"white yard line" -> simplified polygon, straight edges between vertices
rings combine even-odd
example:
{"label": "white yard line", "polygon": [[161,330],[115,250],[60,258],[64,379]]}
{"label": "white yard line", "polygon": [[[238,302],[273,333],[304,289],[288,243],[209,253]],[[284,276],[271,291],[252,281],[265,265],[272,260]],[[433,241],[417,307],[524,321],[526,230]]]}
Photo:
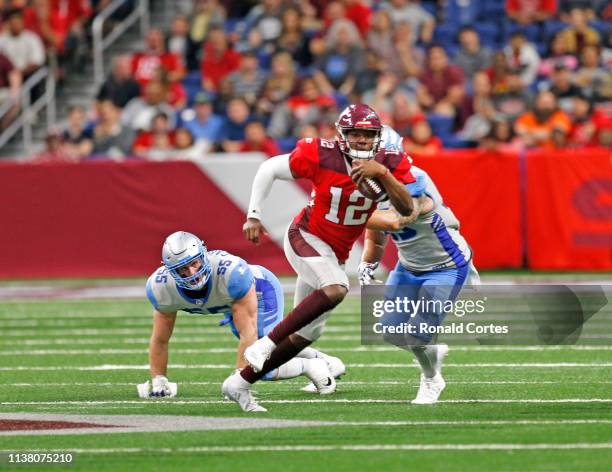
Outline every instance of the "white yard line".
{"label": "white yard line", "polygon": [[[81,386],[106,387],[135,386],[135,382],[46,382],[28,383],[21,382],[17,383],[3,383],[2,385],[7,387],[24,388],[65,387]],[[562,385],[575,384],[584,385],[586,381],[561,380],[557,381],[466,381],[451,380],[452,384],[462,384],[471,385],[475,384],[488,385]],[[420,384],[417,382],[392,380],[370,381],[347,381],[339,380],[340,385],[398,385],[408,387],[414,387]],[[206,386],[213,386],[218,387],[221,381],[186,381],[179,384],[183,385]],[[274,388],[284,388],[292,390],[296,388],[296,381],[292,382],[278,382]],[[597,381],[589,380],[588,384],[612,384],[612,380],[609,381],[605,380]]]}
{"label": "white yard line", "polygon": [[600,449],[612,449],[612,443],[542,443],[530,444],[503,443],[499,444],[337,444],[313,445],[241,446],[203,446],[176,448],[77,448],[51,449],[36,449],[0,450],[0,453],[6,454],[12,452],[34,453],[38,452],[51,453],[59,452],[63,453],[68,452],[80,454],[134,454],[153,453],[158,454],[177,453],[181,454],[188,453],[227,453],[250,452],[282,452],[327,451],[443,451],[488,450],[545,450]]}
{"label": "white yard line", "polygon": [[[473,363],[457,364],[451,363],[445,364],[444,368],[481,368],[485,367],[506,368],[593,368],[612,367],[612,362],[592,363],[578,363],[569,362],[565,363]],[[102,371],[125,370],[149,370],[149,365],[141,365],[125,364],[123,365],[107,364],[102,365],[86,366],[24,366],[0,367],[0,371]],[[235,367],[231,364],[172,364],[167,367],[170,369],[230,369]],[[405,363],[387,364],[373,363],[375,364],[347,364],[347,368],[419,368],[416,364]]]}
{"label": "white yard line", "polygon": [[[141,344],[148,345],[150,337],[134,338],[103,338],[97,337],[90,339],[76,339],[50,338],[46,335],[41,337],[15,340],[8,340],[4,339],[0,340],[0,346],[50,345],[72,345],[129,344]],[[210,337],[202,336],[184,336],[176,331],[171,340],[172,344],[184,343],[202,343],[209,345],[214,343],[228,345],[227,340],[235,339],[231,336],[222,339],[214,339]],[[357,335],[326,335],[322,342],[355,341],[360,341],[361,337]],[[225,333],[231,333],[228,329]]]}
{"label": "white yard line", "polygon": [[[445,364],[445,368],[484,368],[488,367],[503,368],[593,368],[612,367],[612,362],[590,363],[567,362],[565,363],[451,363]],[[148,370],[149,366],[145,364],[138,365],[134,364],[102,364],[104,365],[81,366],[24,366],[0,367],[0,371],[102,371],[125,370]],[[369,364],[347,364],[347,368],[418,368],[417,364],[403,363],[373,363]],[[172,364],[167,367],[170,369],[230,369],[234,367],[232,364]]]}
{"label": "white yard line", "polygon": [[[143,404],[143,402],[152,401],[159,405],[198,405],[231,404],[226,400],[183,400],[169,399],[159,400],[86,400],[80,401],[74,400],[40,401],[0,402],[0,406],[52,405],[124,405]],[[441,400],[437,403],[459,404],[478,403],[513,404],[547,404],[580,403],[612,403],[612,398],[568,398],[566,399],[469,399]],[[349,404],[408,404],[408,400],[390,399],[318,399],[272,400],[260,399],[261,404],[318,404],[322,403]]]}
{"label": "white yard line", "polygon": [[[23,349],[0,351],[0,356],[28,356],[51,355],[87,355],[110,354],[148,354],[148,349],[144,347],[140,349],[116,348],[84,349]],[[607,351],[612,350],[612,346],[488,346],[453,346],[449,348],[454,352],[464,352],[481,351],[498,352],[515,351],[520,352],[564,350],[569,351]],[[335,348],[326,348],[325,353],[358,352],[401,352],[398,348],[391,346],[356,346],[358,347]],[[225,347],[223,348],[180,348],[171,350],[173,354],[205,354],[236,353],[236,347]]]}

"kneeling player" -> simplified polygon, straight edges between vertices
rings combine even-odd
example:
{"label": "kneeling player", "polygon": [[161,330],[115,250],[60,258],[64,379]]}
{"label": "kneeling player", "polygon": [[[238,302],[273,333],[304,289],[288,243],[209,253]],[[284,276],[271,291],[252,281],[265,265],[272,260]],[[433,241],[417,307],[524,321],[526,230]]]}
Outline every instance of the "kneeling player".
{"label": "kneeling player", "polygon": [[[407,186],[414,200],[414,213],[408,217],[401,217],[392,210],[376,211],[368,222],[364,251],[359,269],[359,278],[362,285],[369,284],[383,254],[386,241],[385,231],[389,232],[398,249],[399,261],[385,283],[390,286],[404,286],[415,299],[454,300],[468,279],[471,286],[479,283],[478,274],[472,263],[472,251],[459,232],[459,223],[450,209],[443,204],[442,198],[434,183],[425,171],[414,166],[411,170],[417,181]],[[416,335],[386,336],[387,340],[414,353],[422,369],[420,388],[413,404],[430,404],[436,402],[445,386],[441,371],[443,360],[448,351],[448,346],[432,344],[434,337],[430,334],[420,332]],[[440,326],[446,313],[420,312],[412,319],[412,323],[426,322],[430,326]],[[390,316],[386,323],[395,323],[397,319]]]}
{"label": "kneeling player", "polygon": [[[249,265],[242,259],[223,251],[207,251],[202,241],[193,234],[180,231],[170,235],[164,243],[162,251],[163,266],[150,276],[147,282],[147,297],[155,309],[153,329],[149,351],[150,372],[153,379],[152,396],[165,396],[171,393],[166,375],[168,356],[168,343],[172,333],[178,311],[201,314],[227,314],[221,324],[229,324],[233,332],[239,339],[237,354],[237,369],[244,368],[243,352],[245,348],[268,333],[282,320],[284,304],[282,288],[277,278],[268,270],[261,266]],[[326,385],[331,383],[331,377],[344,374],[344,366],[339,359],[326,355],[312,348],[306,348],[295,358],[268,373],[264,379],[275,380],[292,378],[302,375],[307,376],[321,394],[330,393],[326,391]],[[248,395],[239,402],[245,411],[266,411]]]}

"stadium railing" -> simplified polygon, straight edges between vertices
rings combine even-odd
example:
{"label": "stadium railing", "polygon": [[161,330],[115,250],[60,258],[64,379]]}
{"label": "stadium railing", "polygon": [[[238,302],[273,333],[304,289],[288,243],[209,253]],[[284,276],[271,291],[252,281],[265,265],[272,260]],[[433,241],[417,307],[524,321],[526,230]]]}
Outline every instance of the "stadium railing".
{"label": "stadium railing", "polygon": [[95,17],[92,27],[93,48],[94,70],[94,82],[97,87],[104,81],[104,52],[116,41],[124,34],[138,21],[140,21],[140,31],[143,36],[149,28],[150,23],[149,0],[139,0],[133,11],[122,21],[115,25],[110,33],[104,36],[104,24],[116,11],[124,5],[125,0],[114,0],[111,4]]}
{"label": "stadium railing", "polygon": [[[36,120],[37,115],[42,109],[46,107],[46,113],[47,125],[50,126],[55,122],[56,111],[55,94],[55,80],[53,70],[48,66],[39,69],[26,80],[22,86],[19,99],[20,111],[17,117],[0,135],[0,150],[14,136],[22,129],[23,145],[27,152],[32,152],[33,136],[33,126]],[[0,120],[15,105],[8,100],[0,109]],[[40,94],[32,103],[32,90],[45,83],[43,94]]]}

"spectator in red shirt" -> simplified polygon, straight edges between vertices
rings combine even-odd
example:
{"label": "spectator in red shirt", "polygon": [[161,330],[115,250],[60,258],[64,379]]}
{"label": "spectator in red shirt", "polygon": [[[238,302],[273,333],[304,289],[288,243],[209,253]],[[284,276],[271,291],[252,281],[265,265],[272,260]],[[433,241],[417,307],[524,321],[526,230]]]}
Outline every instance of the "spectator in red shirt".
{"label": "spectator in red shirt", "polygon": [[150,131],[143,131],[138,134],[133,144],[133,151],[136,156],[157,160],[162,160],[170,153],[175,144],[174,132],[170,128],[168,117],[165,113],[158,113],[151,119]]}
{"label": "spectator in red shirt", "polygon": [[442,143],[440,139],[433,135],[430,125],[426,120],[416,122],[411,130],[410,135],[403,140],[403,145],[406,152],[410,155],[436,155],[442,148]]}
{"label": "spectator in red shirt", "polygon": [[223,28],[219,27],[210,28],[208,38],[204,44],[203,51],[203,57],[201,63],[202,88],[209,92],[217,92],[223,79],[238,68],[240,63],[240,54],[231,48]]}
{"label": "spectator in red shirt", "polygon": [[240,147],[238,152],[261,152],[270,157],[281,154],[279,147],[273,139],[266,135],[265,129],[262,123],[257,121],[253,121],[248,124],[245,129],[245,138]]}
{"label": "spectator in red shirt", "polygon": [[592,102],[582,93],[573,97],[573,103],[571,116],[572,122],[572,127],[569,134],[568,141],[569,145],[573,147],[604,146],[610,146],[612,143],[610,140],[612,129],[612,119],[599,110],[594,110]]}
{"label": "spectator in red shirt", "polygon": [[443,47],[439,45],[433,45],[429,47],[427,57],[427,65],[424,71],[419,78],[420,84],[417,90],[417,97],[420,104],[425,110],[438,114],[448,116],[455,116],[458,108],[461,104],[465,96],[464,77],[463,72],[459,67],[449,64],[448,57]]}
{"label": "spectator in red shirt", "polygon": [[132,58],[132,70],[134,75],[134,79],[141,85],[141,89],[150,81],[154,78],[156,70],[161,67],[167,72],[169,81],[173,82],[181,80],[185,74],[185,69],[181,59],[175,54],[166,51],[164,34],[161,29],[155,28],[147,32],[146,41],[146,49],[133,55]]}
{"label": "spectator in red shirt", "polygon": [[346,18],[352,21],[357,27],[363,39],[365,39],[370,27],[370,19],[372,12],[370,7],[360,0],[343,0],[345,7],[345,14]]}
{"label": "spectator in red shirt", "polygon": [[506,9],[508,16],[518,23],[523,25],[527,25],[536,22],[543,22],[555,15],[557,8],[557,0],[506,0]]}
{"label": "spectator in red shirt", "polygon": [[338,114],[335,107],[336,102],[331,96],[323,94],[318,86],[316,81],[311,77],[304,77],[301,82],[299,93],[289,98],[284,104],[277,106],[272,114],[268,128],[268,133],[274,138],[278,139],[297,135],[298,128],[306,124],[314,124],[324,120],[327,116],[332,123],[336,119],[331,116]]}

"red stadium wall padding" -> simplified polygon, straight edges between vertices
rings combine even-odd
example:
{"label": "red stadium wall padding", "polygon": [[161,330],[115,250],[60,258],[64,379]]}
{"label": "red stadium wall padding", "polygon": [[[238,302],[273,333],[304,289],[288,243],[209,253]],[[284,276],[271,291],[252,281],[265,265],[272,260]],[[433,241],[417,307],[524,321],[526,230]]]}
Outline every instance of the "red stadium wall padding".
{"label": "red stadium wall padding", "polygon": [[606,149],[587,150],[535,151],[527,153],[527,229],[528,261],[530,268],[561,270],[571,269],[612,270],[612,153]]}
{"label": "red stadium wall padding", "polygon": [[460,221],[460,229],[474,253],[474,263],[478,269],[505,268],[517,268],[522,266],[523,254],[521,220],[520,175],[519,156],[515,154],[503,154],[472,150],[451,150],[435,156],[414,156],[414,164],[429,173],[443,197],[446,205],[450,207]]}
{"label": "red stadium wall padding", "polygon": [[179,229],[190,231],[202,237],[210,249],[220,248],[246,258],[250,263],[261,264],[278,273],[290,273],[291,269],[285,259],[282,249],[269,240],[256,248],[245,240],[241,230],[244,214],[212,181],[193,164],[185,162],[154,163],[140,162],[117,163],[97,162],[98,163],[38,165],[0,164],[0,199],[2,210],[0,245],[4,250],[0,265],[0,278],[86,277],[107,276],[143,276],[151,272],[160,264],[161,248],[165,236]]}

